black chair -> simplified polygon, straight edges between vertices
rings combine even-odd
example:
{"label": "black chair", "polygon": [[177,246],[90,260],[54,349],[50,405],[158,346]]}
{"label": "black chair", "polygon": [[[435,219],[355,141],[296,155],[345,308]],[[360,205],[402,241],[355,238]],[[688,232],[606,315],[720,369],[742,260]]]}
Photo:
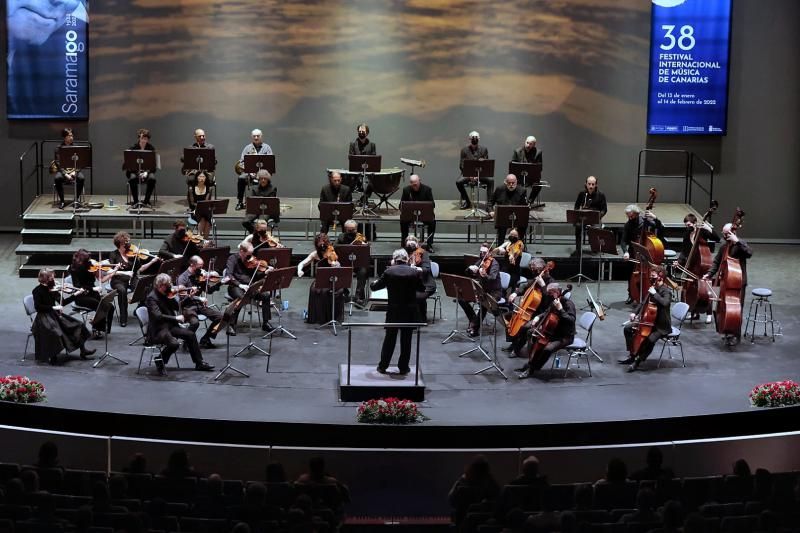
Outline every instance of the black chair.
{"label": "black chair", "polygon": [[719,487],[722,481],[722,476],[707,476],[705,477],[688,477],[683,479],[681,495],[682,502],[685,508],[690,512],[698,508],[703,504],[716,501],[717,495],[719,491]]}
{"label": "black chair", "polygon": [[737,516],[747,514],[745,511],[745,505],[742,503],[736,502],[738,503],[727,503],[723,504],[711,503],[705,504],[700,507],[700,512],[705,516],[723,517],[728,516]]}
{"label": "black chair", "polygon": [[589,524],[598,524],[612,522],[612,519],[610,513],[604,510],[584,510],[580,511],[573,511],[576,518],[576,522],[580,524],[584,523]]}
{"label": "black chair", "polygon": [[574,493],[576,488],[583,484],[551,484],[547,490],[551,501],[555,510],[562,510],[571,509],[574,504]]}
{"label": "black chair", "polygon": [[168,477],[159,475],[154,477],[155,494],[170,502],[193,502],[197,494],[198,481],[196,477]]}
{"label": "black chair", "polygon": [[731,516],[723,517],[720,523],[720,533],[750,533],[757,530],[758,528],[759,517],[755,515],[744,515],[742,516]]}
{"label": "black chair", "polygon": [[94,484],[99,481],[107,483],[107,477],[104,471],[81,470],[73,469],[66,469],[64,472],[64,489],[67,494],[83,496],[91,496]]}
{"label": "black chair", "polygon": [[733,475],[729,475],[724,477],[721,487],[720,501],[728,503],[739,502],[743,502],[750,498],[753,493],[753,476],[744,477]]}
{"label": "black chair", "polygon": [[14,478],[19,477],[20,470],[20,466],[15,463],[0,463],[0,484],[5,485],[9,480]]}
{"label": "black chair", "polygon": [[294,486],[286,482],[274,482],[272,483],[265,483],[267,494],[266,498],[267,504],[283,508],[287,508],[295,500],[296,492]]}
{"label": "black chair", "polygon": [[[128,486],[128,497],[144,500],[149,500],[154,496],[153,487],[154,486],[152,473],[120,473],[126,479]],[[116,473],[112,473],[114,476]]]}
{"label": "black chair", "polygon": [[594,494],[593,507],[596,509],[604,509],[608,510],[615,509],[627,509],[635,507],[636,497],[636,493],[638,489],[638,483],[634,481],[626,481],[617,483],[599,483],[594,486]]}
{"label": "black chair", "polygon": [[524,511],[529,511],[533,512],[541,510],[541,506],[543,494],[546,487],[542,485],[507,485],[502,488],[498,501],[498,512],[500,517],[504,517],[508,511],[514,508],[518,508]]}

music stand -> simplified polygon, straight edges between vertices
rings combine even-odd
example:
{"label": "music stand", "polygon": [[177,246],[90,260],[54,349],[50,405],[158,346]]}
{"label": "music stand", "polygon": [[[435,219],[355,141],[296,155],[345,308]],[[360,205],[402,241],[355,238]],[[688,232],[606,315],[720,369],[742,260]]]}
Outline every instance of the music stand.
{"label": "music stand", "polygon": [[599,225],[601,217],[601,212],[596,210],[574,209],[567,209],[566,214],[567,222],[571,224],[580,224],[581,231],[580,244],[578,251],[579,257],[579,273],[567,279],[570,280],[577,279],[579,287],[584,278],[587,281],[595,281],[582,273],[584,232],[587,225]]}
{"label": "music stand", "polygon": [[[548,183],[542,183],[541,177],[542,173],[542,162],[531,163],[525,162],[512,162],[509,162],[508,173],[517,176],[523,187],[530,187],[531,191],[528,198],[537,198],[541,191],[542,187],[549,187]],[[545,203],[539,202],[540,203],[530,205],[531,209],[544,207]]]}
{"label": "music stand", "polygon": [[159,267],[157,274],[167,273],[174,282],[181,273],[182,266],[185,260],[189,259],[182,256],[168,260],[164,260]]}
{"label": "music stand", "polygon": [[[354,272],[358,269],[364,268],[369,269],[371,258],[371,248],[369,244],[349,244],[345,245],[335,245],[334,248],[342,267],[352,267]],[[351,316],[353,305],[357,305],[362,310],[366,308],[365,305],[354,304],[354,300],[353,295],[355,295],[351,280],[351,297],[348,315]]]}
{"label": "music stand", "polygon": [[257,259],[262,260],[266,260],[270,266],[277,269],[281,269],[290,266],[292,250],[292,248],[282,247],[284,248],[261,248],[257,250],[256,255]]}
{"label": "music stand", "polygon": [[[487,308],[488,312],[494,317],[493,330],[493,340],[492,345],[493,353],[490,359],[490,365],[478,370],[474,372],[474,376],[480,374],[488,370],[493,369],[497,370],[507,381],[508,379],[500,362],[497,356],[497,324],[499,313],[499,306],[497,301],[489,294],[482,290],[480,291],[481,299],[481,305]],[[479,334],[479,340],[482,339],[482,330]],[[479,341],[479,347],[483,344]]]}
{"label": "music stand", "polygon": [[471,211],[464,216],[463,219],[478,218],[480,219],[488,216],[488,212],[478,207],[480,184],[480,178],[483,177],[489,178],[494,177],[494,167],[495,161],[491,159],[483,160],[463,160],[462,177],[472,178],[476,176],[477,182],[474,188],[476,192],[474,194]]}
{"label": "music stand", "polygon": [[[251,284],[243,296],[244,300],[244,305],[251,303],[256,295],[262,292],[268,275],[255,283]],[[253,335],[252,320],[251,322],[251,326],[248,330],[248,337],[249,341],[247,345],[234,354],[233,357],[237,357],[244,352],[253,349],[268,357],[272,354],[257,346],[253,341]]]}
{"label": "music stand", "polygon": [[495,228],[515,228],[524,235],[528,225],[530,209],[528,205],[495,205]]}
{"label": "music stand", "polygon": [[381,155],[349,155],[349,171],[354,172],[361,172],[361,177],[362,191],[364,191],[363,200],[355,214],[362,217],[369,216],[378,217],[379,215],[369,208],[366,192],[367,188],[367,172],[372,173],[380,172],[381,168]]}
{"label": "music stand", "polygon": [[234,313],[233,306],[238,303],[234,300],[228,305],[223,314],[223,318],[219,323],[217,327],[220,329],[225,328],[226,334],[226,364],[214,378],[215,381],[220,379],[226,371],[231,370],[244,377],[250,377],[248,374],[233,366],[230,360],[230,340],[231,334],[229,328],[229,320],[224,317],[232,317]]}
{"label": "music stand", "polygon": [[446,344],[456,337],[461,336],[464,340],[472,341],[472,338],[468,336],[465,332],[459,329],[458,325],[460,304],[458,304],[458,300],[466,300],[462,296],[462,285],[466,281],[471,282],[473,280],[467,277],[444,273],[440,273],[440,277],[446,296],[450,297],[455,299],[456,309],[455,315],[456,319],[455,327],[441,343]]}
{"label": "music stand", "polygon": [[609,309],[602,302],[600,295],[600,281],[602,277],[603,267],[603,254],[617,255],[616,239],[614,233],[610,230],[603,229],[599,227],[591,226],[587,228],[589,242],[592,253],[599,253],[598,272],[597,286],[596,287],[597,301],[602,308]]}
{"label": "music stand", "polygon": [[[123,167],[126,172],[135,174],[140,184],[142,183],[140,176],[142,172],[148,172],[148,175],[153,173],[157,168],[157,161],[156,152],[151,150],[124,150],[123,155],[124,160]],[[136,209],[137,214],[141,214],[142,204],[140,202],[135,205],[129,206],[128,209]],[[131,185],[127,184],[128,188]]]}
{"label": "music stand", "polygon": [[214,244],[217,245],[217,228],[216,224],[215,213],[226,213],[229,206],[229,198],[213,200],[203,200],[198,202],[195,211],[195,219],[204,217],[208,219],[212,227],[213,239]]}
{"label": "music stand", "polygon": [[[265,282],[266,288],[264,289],[269,291],[273,294],[277,293],[281,293],[283,288],[289,288],[296,273],[296,268],[288,266],[287,267],[279,268],[269,273]],[[278,309],[278,325],[261,337],[263,338],[272,337],[275,335],[285,335],[295,340],[298,338],[290,331],[282,326],[282,314]],[[267,369],[267,373],[269,369],[269,360],[268,358]]]}
{"label": "music stand", "polygon": [[[144,301],[151,290],[155,279],[155,275],[148,275],[146,276],[141,276],[137,278],[137,283],[129,299],[129,304],[139,303]],[[142,331],[141,335],[132,341],[128,343],[129,346],[133,346],[140,340],[145,338],[146,331]]]}
{"label": "music stand", "polygon": [[223,246],[221,247],[212,247],[200,249],[197,255],[202,258],[207,271],[216,270],[216,266],[221,264],[224,271],[230,252],[230,246]]}
{"label": "music stand", "polygon": [[276,174],[275,155],[271,154],[246,154],[243,161],[245,173],[257,175],[258,171],[265,169],[272,175]]}
{"label": "music stand", "polygon": [[79,202],[77,195],[77,174],[84,168],[90,167],[92,163],[92,146],[80,145],[59,146],[58,155],[59,165],[63,173],[63,169],[74,169],[75,174],[73,191],[74,193],[72,204],[74,215],[78,209],[91,209]]}
{"label": "music stand", "polygon": [[248,197],[246,200],[246,214],[256,216],[266,220],[280,215],[280,199],[276,197]]}
{"label": "music stand", "polygon": [[183,168],[184,174],[188,171],[214,171],[216,166],[215,149],[211,148],[188,147],[183,149]]}
{"label": "music stand", "polygon": [[323,267],[317,269],[315,280],[315,289],[328,289],[331,293],[331,320],[317,327],[318,330],[331,325],[334,336],[338,334],[336,330],[337,323],[340,327],[342,323],[335,319],[335,301],[336,291],[345,289],[351,286],[353,269],[350,267]]}
{"label": "music stand", "polygon": [[646,247],[636,242],[631,242],[631,246],[639,263],[639,288],[638,301],[639,303],[643,302],[643,295],[645,291],[644,286],[644,280],[646,276],[645,268],[649,271],[650,267],[656,266],[652,264],[652,258]]}
{"label": "music stand", "polygon": [[319,202],[318,206],[320,213],[319,217],[321,222],[329,225],[333,222],[334,230],[337,222],[342,225],[349,219],[353,218],[354,208],[353,203],[347,202]]}
{"label": "music stand", "polygon": [[400,219],[401,223],[408,224],[413,223],[414,227],[414,236],[417,237],[417,228],[422,224],[429,224],[435,220],[434,206],[434,202],[428,201],[405,201],[400,203]]}
{"label": "music stand", "polygon": [[[93,329],[97,329],[97,326],[109,317],[109,311],[115,309],[115,299],[118,291],[114,289],[101,298],[94,316],[91,322]],[[108,327],[104,333],[105,349],[103,354],[92,366],[96,369],[106,358],[111,358],[125,365],[130,364],[109,351],[108,346]]]}

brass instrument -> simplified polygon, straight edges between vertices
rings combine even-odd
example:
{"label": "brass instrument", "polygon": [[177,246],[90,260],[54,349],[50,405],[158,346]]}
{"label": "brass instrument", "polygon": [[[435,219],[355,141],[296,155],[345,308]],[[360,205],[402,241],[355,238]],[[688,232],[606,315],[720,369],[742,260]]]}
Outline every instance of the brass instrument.
{"label": "brass instrument", "polygon": [[76,168],[71,168],[61,169],[57,161],[52,159],[49,166],[49,174],[54,175],[61,170],[63,177],[69,181],[74,181],[76,174]]}
{"label": "brass instrument", "polygon": [[[244,159],[239,160],[235,163],[234,170],[237,176],[245,172],[244,163]],[[250,149],[246,155],[254,155],[258,153],[252,145]]]}
{"label": "brass instrument", "polygon": [[362,233],[358,232],[357,232],[355,237],[351,244],[367,244],[366,238],[365,237]]}

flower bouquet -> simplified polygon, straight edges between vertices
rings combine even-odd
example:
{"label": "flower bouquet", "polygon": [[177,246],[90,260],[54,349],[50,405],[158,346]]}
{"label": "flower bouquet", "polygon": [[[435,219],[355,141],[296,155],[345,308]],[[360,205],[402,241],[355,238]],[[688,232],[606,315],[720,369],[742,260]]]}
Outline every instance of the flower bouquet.
{"label": "flower bouquet", "polygon": [[760,384],[753,388],[749,395],[750,401],[753,406],[760,407],[772,407],[792,405],[800,403],[800,385],[794,381],[788,380]]}
{"label": "flower bouquet", "polygon": [[359,405],[357,412],[357,421],[364,423],[405,424],[417,423],[426,419],[420,412],[415,402],[408,400],[390,397],[386,398],[374,399],[363,402]]}
{"label": "flower bouquet", "polygon": [[42,383],[24,376],[10,376],[0,377],[0,400],[21,403],[34,403],[46,400],[46,390]]}

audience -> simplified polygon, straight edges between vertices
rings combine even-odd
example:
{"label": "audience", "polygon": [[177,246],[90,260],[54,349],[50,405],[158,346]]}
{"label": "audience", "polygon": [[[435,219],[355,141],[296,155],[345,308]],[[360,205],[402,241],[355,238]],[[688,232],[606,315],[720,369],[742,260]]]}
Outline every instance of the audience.
{"label": "audience", "polygon": [[646,457],[646,467],[634,472],[630,475],[630,479],[638,481],[646,480],[657,481],[672,479],[674,476],[672,469],[663,467],[663,455],[659,447],[653,446],[648,449]]}
{"label": "audience", "polygon": [[127,473],[136,474],[143,474],[148,472],[147,467],[146,459],[143,453],[135,453],[132,457],[127,466],[123,468],[123,472]]}
{"label": "audience", "polygon": [[187,450],[181,448],[173,451],[169,457],[167,466],[160,474],[166,477],[177,478],[193,477],[198,475],[190,464]]}
{"label": "audience", "polygon": [[58,447],[53,441],[47,441],[42,444],[39,450],[36,466],[40,468],[58,468],[60,467],[58,455]]}
{"label": "audience", "polygon": [[619,522],[624,523],[632,523],[630,522],[645,523],[656,522],[661,523],[661,516],[655,510],[656,499],[655,494],[650,488],[642,488],[637,492],[636,501],[636,508],[635,512],[621,516]]}

